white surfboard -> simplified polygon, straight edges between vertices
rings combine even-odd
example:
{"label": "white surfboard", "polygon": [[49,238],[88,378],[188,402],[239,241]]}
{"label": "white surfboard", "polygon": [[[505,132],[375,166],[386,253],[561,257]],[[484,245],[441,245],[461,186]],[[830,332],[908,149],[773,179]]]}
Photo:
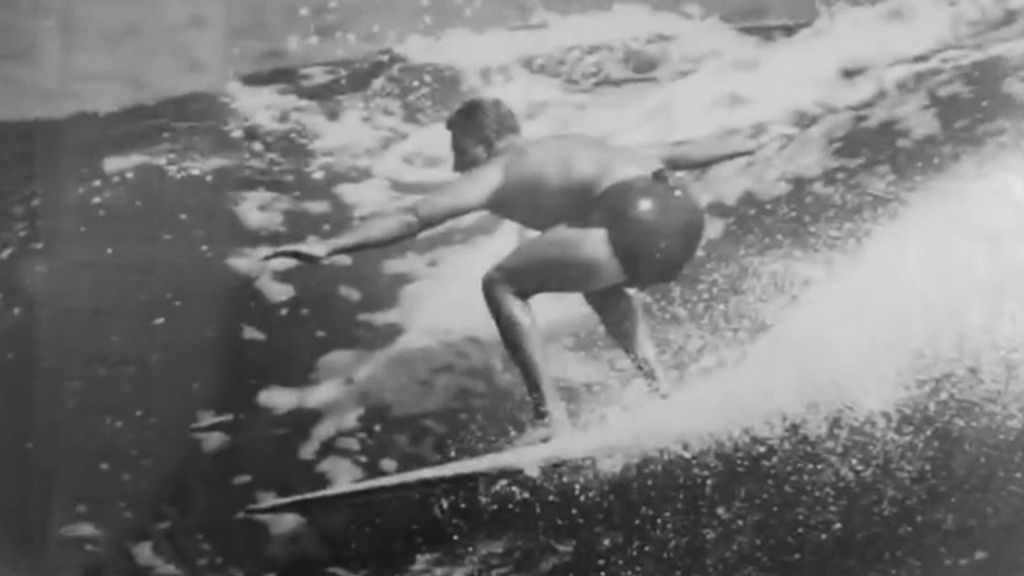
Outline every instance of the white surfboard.
{"label": "white surfboard", "polygon": [[534,475],[542,470],[597,457],[599,453],[614,448],[610,446],[605,447],[572,445],[560,439],[540,444],[516,448],[477,457],[332,487],[321,490],[270,500],[247,507],[244,512],[251,515],[277,513],[307,506],[312,503],[331,501],[350,501],[393,494],[405,491],[413,491],[460,480],[475,479],[489,474]]}

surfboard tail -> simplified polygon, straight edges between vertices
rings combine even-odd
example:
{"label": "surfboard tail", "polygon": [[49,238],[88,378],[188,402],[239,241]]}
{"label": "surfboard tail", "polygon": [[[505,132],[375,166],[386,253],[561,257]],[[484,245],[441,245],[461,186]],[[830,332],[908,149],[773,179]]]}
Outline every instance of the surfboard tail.
{"label": "surfboard tail", "polygon": [[417,497],[428,491],[454,490],[463,489],[480,482],[483,476],[497,473],[497,471],[471,471],[458,475],[427,477],[414,480],[367,486],[371,481],[357,483],[338,489],[328,489],[323,491],[270,500],[248,506],[242,512],[242,516],[256,516],[289,512],[304,513],[312,508],[332,504],[357,504],[386,498],[405,497]]}

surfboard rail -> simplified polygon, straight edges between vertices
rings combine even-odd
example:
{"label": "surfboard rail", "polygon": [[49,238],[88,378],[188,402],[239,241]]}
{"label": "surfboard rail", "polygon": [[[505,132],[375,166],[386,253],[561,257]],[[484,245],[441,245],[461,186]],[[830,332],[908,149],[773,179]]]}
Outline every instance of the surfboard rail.
{"label": "surfboard rail", "polygon": [[246,507],[243,513],[247,515],[269,514],[302,508],[313,503],[331,501],[352,502],[387,496],[409,491],[417,491],[472,480],[478,480],[483,476],[494,475],[528,477],[539,476],[542,471],[567,466],[574,463],[593,462],[603,451],[599,449],[567,452],[559,449],[556,443],[549,442],[543,444],[509,449],[480,456],[388,475],[264,501]]}
{"label": "surfboard rail", "polygon": [[390,496],[404,492],[412,492],[453,485],[462,481],[477,480],[480,476],[490,474],[526,474],[524,469],[511,467],[474,468],[448,472],[443,465],[423,468],[408,472],[394,474],[324,489],[275,499],[251,505],[244,510],[247,515],[269,514],[302,508],[307,505],[329,501],[355,502]]}

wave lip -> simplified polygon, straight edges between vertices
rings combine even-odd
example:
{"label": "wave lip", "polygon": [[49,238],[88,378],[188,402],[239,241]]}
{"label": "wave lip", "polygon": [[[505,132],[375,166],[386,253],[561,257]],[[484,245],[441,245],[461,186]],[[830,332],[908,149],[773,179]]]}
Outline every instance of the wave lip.
{"label": "wave lip", "polygon": [[837,410],[819,421],[789,420],[770,432],[739,431],[713,444],[693,449],[680,446],[647,456],[608,475],[553,475],[534,481],[516,481],[490,492],[490,499],[481,505],[476,494],[453,493],[438,521],[423,520],[422,530],[448,530],[433,552],[410,557],[406,574],[441,573],[453,569],[515,569],[519,574],[824,574],[906,573],[917,574],[1017,574],[1024,566],[1019,545],[1024,529],[1020,521],[1024,502],[1019,480],[1024,473],[1023,414],[1020,393],[1002,390],[1005,380],[983,380],[966,370],[915,383],[916,394],[889,412],[868,417]]}

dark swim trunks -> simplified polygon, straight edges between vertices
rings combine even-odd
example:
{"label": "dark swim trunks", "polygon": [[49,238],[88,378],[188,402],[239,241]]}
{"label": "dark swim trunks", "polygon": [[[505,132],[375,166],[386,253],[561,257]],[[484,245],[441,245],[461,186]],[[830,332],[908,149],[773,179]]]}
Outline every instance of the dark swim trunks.
{"label": "dark swim trunks", "polygon": [[591,224],[605,227],[608,231],[612,247],[627,276],[627,285],[634,287],[643,287],[672,281],[679,275],[684,267],[694,256],[702,240],[705,223],[704,211],[690,192],[672,185],[663,172],[659,171],[650,176],[638,177],[616,183],[605,189],[597,199],[589,220]]}

